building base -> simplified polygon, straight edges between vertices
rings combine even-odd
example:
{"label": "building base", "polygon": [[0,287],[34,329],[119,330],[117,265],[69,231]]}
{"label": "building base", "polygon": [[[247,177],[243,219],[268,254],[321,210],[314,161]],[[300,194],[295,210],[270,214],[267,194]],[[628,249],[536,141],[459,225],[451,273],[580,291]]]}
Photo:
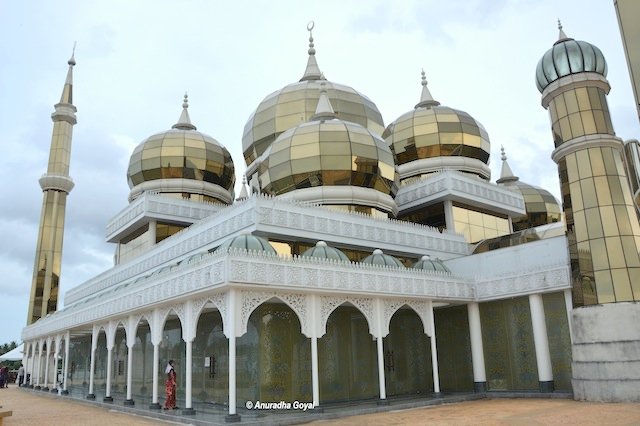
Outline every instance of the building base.
{"label": "building base", "polygon": [[59,390],[56,388],[52,388],[50,391],[50,393],[57,393],[55,394],[59,393]]}
{"label": "building base", "polygon": [[389,405],[389,401],[386,399],[378,399],[376,402],[378,406],[385,406]]}
{"label": "building base", "polygon": [[62,390],[60,394],[63,395],[69,395],[69,391],[67,390]]}
{"label": "building base", "polygon": [[106,403],[113,403],[113,397],[109,396],[105,396],[103,399],[103,402]]}
{"label": "building base", "polygon": [[622,302],[576,308],[572,312],[572,330],[573,334],[572,351],[572,380],[574,400],[609,402],[640,402],[640,326],[619,326],[623,324],[640,324],[640,303]]}
{"label": "building base", "polygon": [[127,406],[134,406],[135,404],[134,400],[132,399],[128,399],[124,401],[124,405]]}
{"label": "building base", "polygon": [[486,381],[484,382],[474,382],[474,392],[477,393],[483,393],[487,392],[487,385]]}
{"label": "building base", "polygon": [[432,395],[432,397],[437,398],[443,398],[443,393],[441,392],[433,392]]}
{"label": "building base", "polygon": [[541,393],[550,393],[554,392],[555,389],[554,385],[554,381],[539,381],[539,389]]}
{"label": "building base", "polygon": [[186,408],[181,411],[181,413],[184,415],[195,415],[196,413],[196,411],[192,408]]}
{"label": "building base", "polygon": [[96,398],[95,394],[89,394],[84,397],[88,400],[95,400]]}
{"label": "building base", "polygon": [[241,416],[237,414],[230,414],[225,416],[225,422],[228,423],[236,423],[241,421]]}

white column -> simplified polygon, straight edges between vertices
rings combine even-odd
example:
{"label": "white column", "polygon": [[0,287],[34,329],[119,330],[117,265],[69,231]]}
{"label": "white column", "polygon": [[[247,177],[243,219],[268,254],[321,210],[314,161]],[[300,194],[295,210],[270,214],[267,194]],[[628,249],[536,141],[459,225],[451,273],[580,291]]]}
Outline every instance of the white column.
{"label": "white column", "polygon": [[87,399],[95,399],[94,388],[94,384],[95,362],[95,356],[96,348],[94,344],[93,339],[92,342],[90,361],[89,384],[89,394],[87,395]]}
{"label": "white column", "polygon": [[152,392],[152,403],[151,408],[159,409],[160,407],[158,401],[158,387],[159,365],[159,343],[153,343],[153,372],[152,383],[153,381],[152,387],[153,391]]}
{"label": "white column", "polygon": [[439,394],[440,392],[439,374],[438,367],[437,351],[436,340],[436,334],[433,307],[432,303],[429,303],[429,310],[430,320],[432,327],[432,334],[430,337],[431,352],[432,364],[433,375],[434,389],[434,393]]}
{"label": "white column", "polygon": [[[25,386],[27,382],[27,377],[29,373],[30,369],[30,364],[32,364],[32,360],[31,362],[32,357],[27,356],[25,360],[24,366],[24,374],[21,385]],[[25,342],[24,347],[27,348],[27,355],[33,351],[29,351],[29,346],[31,345]]]}
{"label": "white column", "polygon": [[65,337],[65,353],[64,357],[63,378],[63,394],[68,394],[68,373],[69,361],[68,363],[69,357],[70,337],[70,333],[68,330]]}
{"label": "white column", "polygon": [[50,342],[47,342],[46,355],[45,364],[44,385],[44,390],[48,390],[49,369],[50,359]]}
{"label": "white column", "polygon": [[383,339],[382,336],[378,336],[376,340],[377,340],[378,367],[379,379],[379,391],[380,399],[382,400],[386,399],[386,388],[384,366]]}
{"label": "white column", "polygon": [[380,400],[386,400],[386,386],[384,366],[384,358],[382,330],[382,303],[379,299],[376,301],[377,305],[376,314],[377,332],[378,336],[376,336],[377,344],[378,369],[379,381],[379,396]]}
{"label": "white column", "polygon": [[186,346],[186,352],[185,381],[185,411],[189,412],[193,411],[192,406],[192,340],[188,340],[185,342]]}
{"label": "white column", "polygon": [[477,392],[482,392],[486,391],[486,372],[484,359],[482,335],[479,307],[478,303],[472,302],[467,304],[471,347],[474,382],[474,390]]}
{"label": "white column", "polygon": [[228,370],[229,378],[229,416],[237,416],[236,403],[236,326],[235,322],[236,312],[236,295],[234,289],[230,289],[229,292],[228,320],[229,334],[228,332],[229,340],[229,372]]}
{"label": "white column", "polygon": [[58,344],[56,344],[55,350],[53,354],[53,370],[52,385],[52,389],[57,389],[58,385],[58,363],[59,357],[58,355],[59,351]]}
{"label": "white column", "polygon": [[571,319],[573,307],[572,297],[572,293],[571,289],[564,289],[565,308],[566,306],[567,320],[570,337],[571,342],[573,343],[572,323]]}
{"label": "white column", "polygon": [[111,396],[111,385],[112,363],[112,357],[113,347],[107,346],[107,358],[106,385],[105,396],[103,399],[104,402],[110,402],[114,400]]}
{"label": "white column", "polygon": [[[317,338],[315,335],[311,337],[312,376],[312,380],[313,406],[318,408],[319,404],[319,385],[318,362],[318,353]],[[313,326],[315,329],[315,324]]]}
{"label": "white column", "polygon": [[157,232],[157,220],[153,219],[149,221],[149,229],[148,233],[149,241],[148,239],[150,246],[148,247],[152,247],[156,244]]}
{"label": "white column", "polygon": [[125,405],[133,405],[132,394],[132,384],[133,350],[133,345],[127,344],[127,391]]}
{"label": "white column", "polygon": [[453,214],[453,205],[451,200],[445,200],[444,203],[445,225],[447,229],[451,232],[454,232],[455,230]]}
{"label": "white column", "polygon": [[542,391],[553,391],[553,375],[546,326],[543,302],[541,294],[530,294],[529,299],[533,332],[540,389]]}
{"label": "white column", "polygon": [[311,316],[310,320],[311,334],[311,351],[312,373],[312,389],[313,407],[319,407],[319,375],[318,352],[317,340],[319,319],[317,317],[317,299],[316,295],[311,295]]}

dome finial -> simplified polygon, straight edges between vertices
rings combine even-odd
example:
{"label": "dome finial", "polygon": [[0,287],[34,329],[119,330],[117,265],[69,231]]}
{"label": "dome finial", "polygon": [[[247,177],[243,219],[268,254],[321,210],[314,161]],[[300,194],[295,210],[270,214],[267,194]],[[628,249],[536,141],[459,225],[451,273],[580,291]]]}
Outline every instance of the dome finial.
{"label": "dome finial", "polygon": [[495,183],[502,184],[508,184],[519,180],[519,178],[513,174],[512,170],[507,162],[507,158],[504,147],[501,145],[501,155],[502,165],[500,178]]}
{"label": "dome finial", "polygon": [[422,91],[420,101],[415,107],[416,109],[424,107],[427,108],[440,105],[440,103],[434,100],[427,86],[428,83],[426,79],[426,75],[424,69],[422,69],[421,74],[421,79]]}
{"label": "dome finial", "polygon": [[330,101],[327,94],[326,87],[326,81],[323,75],[321,75],[320,94],[315,114],[310,118],[310,121],[330,120],[336,118],[336,115],[333,109]]}
{"label": "dome finial", "polygon": [[186,91],[183,98],[183,103],[182,105],[183,109],[181,114],[177,123],[171,127],[175,129],[186,130],[197,130],[196,126],[191,123],[190,117],[188,111],[188,95]]}
{"label": "dome finial", "polygon": [[76,64],[75,57],[74,59],[76,44],[75,40],[74,43],[71,57],[70,58],[68,61],[68,65],[71,66],[75,66]]}
{"label": "dome finial", "polygon": [[238,201],[243,200],[248,198],[248,192],[246,182],[246,174],[243,174],[242,178],[242,182],[241,189],[240,193],[236,200]]}
{"label": "dome finial", "polygon": [[558,28],[559,32],[558,41],[560,41],[568,39],[567,35],[566,34],[563,29],[562,23],[561,22],[559,18],[558,20]]}
{"label": "dome finial", "polygon": [[309,33],[309,46],[308,53],[309,55],[306,69],[303,76],[299,81],[318,80],[323,78],[318,66],[315,56],[316,51],[314,45],[314,40],[312,35],[312,31],[315,26],[313,19],[307,25],[307,29]]}

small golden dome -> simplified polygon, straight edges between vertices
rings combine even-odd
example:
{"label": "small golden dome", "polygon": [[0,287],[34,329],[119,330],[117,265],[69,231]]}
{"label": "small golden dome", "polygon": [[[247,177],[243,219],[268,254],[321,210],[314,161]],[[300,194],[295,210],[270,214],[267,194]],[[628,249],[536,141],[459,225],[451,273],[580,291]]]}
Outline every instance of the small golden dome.
{"label": "small golden dome", "polygon": [[[144,186],[144,190],[154,190],[160,192],[196,193],[204,196],[204,199],[214,199],[229,204],[233,199],[233,192],[235,181],[235,174],[233,162],[228,150],[212,137],[197,131],[190,121],[187,110],[187,95],[179,122],[170,130],[152,135],[137,146],[131,155],[127,174],[129,186],[133,189]],[[166,185],[160,181],[182,179],[188,181],[199,181],[203,184],[189,185]]]}
{"label": "small golden dome", "polygon": [[[423,91],[421,101],[414,109],[402,115],[388,126],[382,135],[395,155],[398,167],[419,160],[424,160],[442,157],[465,157],[476,161],[466,162],[460,170],[477,174],[485,179],[490,179],[488,164],[490,153],[490,143],[488,134],[482,125],[472,117],[468,113],[444,106],[433,100],[426,86],[426,80],[423,73]],[[416,168],[414,173],[407,175],[401,171],[401,178],[404,179],[412,175],[432,171],[442,167],[441,162],[433,163],[433,170],[428,167]],[[452,162],[451,169],[456,167],[461,162]]]}

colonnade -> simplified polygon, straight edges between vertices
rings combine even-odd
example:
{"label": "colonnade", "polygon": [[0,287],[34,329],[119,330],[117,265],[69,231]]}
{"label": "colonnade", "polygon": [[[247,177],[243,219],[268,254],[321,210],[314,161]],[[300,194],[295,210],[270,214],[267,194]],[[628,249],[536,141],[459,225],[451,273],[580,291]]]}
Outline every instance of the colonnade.
{"label": "colonnade", "polygon": [[[68,330],[65,334],[25,343],[25,357],[24,362],[26,373],[22,385],[27,385],[27,375],[31,377],[29,385],[37,389],[48,390],[67,393],[70,334]],[[541,293],[528,295],[540,392],[553,392],[553,373]],[[237,316],[231,311],[239,305],[237,290],[231,289],[227,294],[227,313],[224,317],[224,333],[228,339],[228,421],[240,420],[237,411],[236,358],[236,339],[241,336]],[[479,302],[468,302],[467,309],[475,392],[486,392],[487,386]],[[380,403],[384,404],[387,398],[383,348],[383,339],[388,333],[388,324],[384,325],[382,301],[377,299],[375,322],[369,325],[376,341]],[[192,399],[192,369],[193,361],[192,350],[198,318],[187,317],[183,329],[182,339],[185,343],[186,380],[185,387],[185,407],[182,414],[194,414]],[[315,324],[308,329],[311,347],[312,400],[314,408],[320,406],[320,382],[318,355],[318,339],[325,332]],[[440,396],[440,386],[435,325],[432,305],[430,301],[425,316],[421,316],[426,334],[430,336],[434,395]],[[158,393],[159,385],[159,357],[162,332],[157,325],[150,335],[153,348],[153,376],[151,409],[160,409]],[[127,361],[126,378],[126,398],[123,405],[135,405],[132,394],[133,360],[133,350],[136,340],[137,322],[126,331]],[[112,356],[117,325],[112,329],[106,330],[107,369],[104,402],[113,402],[112,389]],[[95,385],[96,351],[98,347],[98,336],[102,328],[94,326],[91,341],[89,383],[87,399],[95,399]],[[51,378],[50,364],[54,364],[55,378],[62,340],[64,341],[63,370],[63,379],[60,389]],[[319,314],[316,299],[320,296],[312,295],[310,318],[317,318]],[[571,291],[566,289],[564,295],[569,317],[571,306]]]}

